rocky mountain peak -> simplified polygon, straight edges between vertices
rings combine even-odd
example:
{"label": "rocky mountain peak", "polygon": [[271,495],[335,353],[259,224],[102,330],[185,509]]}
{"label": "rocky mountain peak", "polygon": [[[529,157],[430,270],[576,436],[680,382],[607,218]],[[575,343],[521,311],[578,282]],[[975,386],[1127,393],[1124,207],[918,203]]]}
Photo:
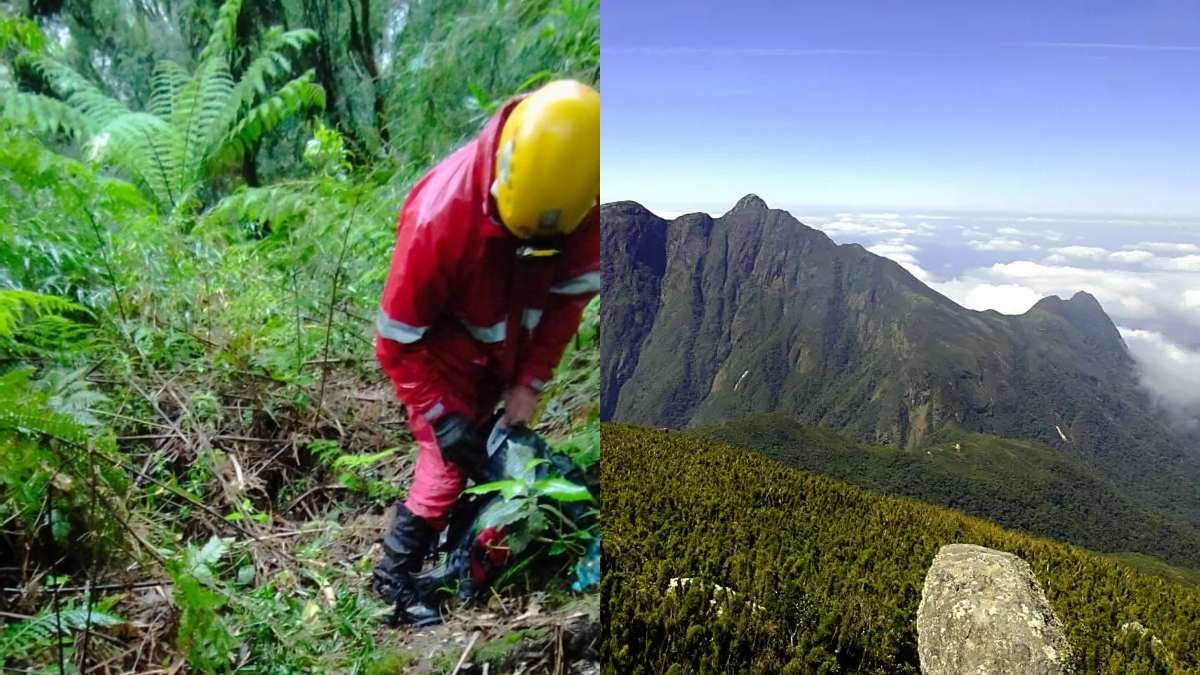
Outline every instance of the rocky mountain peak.
{"label": "rocky mountain peak", "polygon": [[1064,319],[1072,326],[1091,339],[1098,345],[1110,349],[1124,351],[1124,344],[1115,325],[1094,296],[1085,291],[1077,291],[1068,301],[1055,296],[1050,296],[1039,301],[1030,309],[1029,314],[1042,313],[1052,314]]}
{"label": "rocky mountain peak", "polygon": [[604,219],[608,217],[633,217],[639,219],[649,217],[653,217],[658,218],[651,211],[641,204],[635,201],[627,201],[629,200],[605,203],[601,205],[601,218]]}
{"label": "rocky mountain peak", "polygon": [[1068,302],[1077,307],[1091,311],[1097,311],[1103,313],[1103,309],[1097,299],[1088,292],[1080,290],[1073,295]]}
{"label": "rocky mountain peak", "polygon": [[769,208],[763,199],[752,193],[744,196],[736,203],[731,212],[746,211],[765,211]]}

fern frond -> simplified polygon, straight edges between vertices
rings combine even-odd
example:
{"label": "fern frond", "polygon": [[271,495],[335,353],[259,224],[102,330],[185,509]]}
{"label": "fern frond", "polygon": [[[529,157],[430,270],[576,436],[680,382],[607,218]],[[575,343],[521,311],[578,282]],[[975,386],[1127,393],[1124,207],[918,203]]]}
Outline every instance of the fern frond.
{"label": "fern frond", "polygon": [[128,113],[117,118],[98,131],[89,147],[89,157],[95,161],[108,161],[125,170],[137,180],[143,183],[160,203],[175,205],[185,168],[180,162],[182,140],[177,130],[161,118],[148,113]]}
{"label": "fern frond", "polygon": [[13,623],[5,627],[0,636],[0,663],[4,663],[9,658],[29,655],[39,648],[44,647],[49,640],[59,635],[69,636],[73,631],[117,626],[126,622],[123,618],[115,614],[96,607],[72,607],[63,608],[57,615],[51,608],[44,610],[33,618]]}
{"label": "fern frond", "polygon": [[91,125],[86,117],[74,108],[63,101],[38,94],[9,89],[0,93],[0,119],[4,119],[17,126],[32,130],[40,134],[66,134],[79,140],[90,135]]}
{"label": "fern frond", "polygon": [[237,20],[242,8],[242,0],[227,0],[220,8],[208,42],[198,58],[201,63],[213,59],[221,60],[228,64],[228,56],[235,42]]}
{"label": "fern frond", "polygon": [[284,49],[300,50],[305,45],[315,41],[318,37],[315,31],[304,29],[285,31],[276,26],[269,29],[262,42],[261,51],[244,71],[234,88],[223,115],[224,123],[221,131],[228,131],[235,124],[242,112],[250,107],[258,97],[267,95],[267,81],[290,73],[292,64],[283,53]]}
{"label": "fern frond", "polygon": [[191,130],[191,138],[188,144],[194,149],[193,156],[196,161],[188,166],[194,166],[198,173],[202,173],[213,159],[214,143],[228,131],[228,122],[224,118],[223,113],[232,97],[235,85],[233,78],[228,68],[223,64],[217,64],[201,82],[195,117]]}
{"label": "fern frond", "polygon": [[226,130],[220,129],[223,115],[233,91],[234,83],[227,66],[219,60],[209,60],[201,63],[197,70],[176,97],[169,123],[180,133],[182,142],[177,159],[180,166],[187,167],[189,179],[197,177],[203,173],[211,158],[212,138]]}
{"label": "fern frond", "polygon": [[65,96],[66,101],[88,119],[92,127],[99,127],[109,123],[112,119],[129,112],[128,107],[104,93],[95,85],[66,64],[48,56],[37,55],[27,57],[23,60],[44,76],[58,95]]}
{"label": "fern frond", "polygon": [[226,222],[230,220],[251,221],[260,224],[269,224],[274,228],[286,222],[297,219],[305,219],[311,215],[319,198],[314,192],[310,183],[305,182],[295,185],[278,185],[256,188],[244,188],[222,200],[209,211],[207,218],[213,221]]}
{"label": "fern frond", "polygon": [[38,439],[52,438],[80,448],[92,447],[104,454],[115,452],[117,448],[114,438],[109,433],[97,433],[75,420],[71,416],[48,407],[46,395],[34,388],[30,381],[32,369],[27,367],[14,369],[0,376],[0,439],[7,434],[15,434],[22,437]]}
{"label": "fern frond", "polygon": [[169,119],[171,114],[176,97],[189,80],[189,74],[181,65],[169,60],[164,60],[157,63],[151,79],[151,94],[148,111],[164,119]]}
{"label": "fern frond", "polygon": [[82,307],[62,297],[17,289],[1,289],[0,294],[0,338],[12,337],[18,324],[22,321],[25,312],[31,312],[38,317],[76,312],[87,312]]}
{"label": "fern frond", "polygon": [[325,92],[321,87],[313,82],[315,71],[309,70],[277,90],[275,94],[248,111],[233,129],[232,128],[219,145],[222,153],[228,156],[240,156],[266,134],[273,130],[282,122],[296,116],[305,110],[323,108],[325,104]]}

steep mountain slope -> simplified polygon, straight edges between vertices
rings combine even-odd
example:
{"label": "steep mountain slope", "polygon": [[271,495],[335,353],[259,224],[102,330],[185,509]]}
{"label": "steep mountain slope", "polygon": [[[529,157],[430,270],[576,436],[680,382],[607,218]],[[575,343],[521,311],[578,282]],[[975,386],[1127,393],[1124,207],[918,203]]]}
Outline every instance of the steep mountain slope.
{"label": "steep mountain slope", "polygon": [[1200,454],[1184,447],[1153,414],[1149,399],[1138,384],[1135,365],[1113,323],[1092,296],[1082,292],[1069,299],[1045,298],[1020,317],[967,310],[927,287],[900,266],[855,244],[840,245],[750,194],[720,218],[694,213],[667,222],[632,201],[604,205],[603,412],[605,419],[679,428],[735,419],[754,412],[779,411],[803,422],[846,430],[866,442],[914,447],[949,422],[972,431],[1034,440],[1075,453],[1109,480],[1154,503],[1169,507],[1200,524]]}
{"label": "steep mountain slope", "polygon": [[[746,450],[757,451],[788,466],[825,475],[879,492],[898,495],[950,507],[1040,536],[1050,537],[1102,552],[1115,553],[1141,551],[1175,564],[1200,570],[1200,529],[1138,502],[1084,464],[1077,456],[1030,441],[1008,439],[946,427],[927,439],[923,447],[912,449],[859,444],[831,430],[805,426],[779,413],[760,413],[730,422],[693,429],[692,435]],[[1186,575],[1188,570],[1168,570],[1172,573]]]}

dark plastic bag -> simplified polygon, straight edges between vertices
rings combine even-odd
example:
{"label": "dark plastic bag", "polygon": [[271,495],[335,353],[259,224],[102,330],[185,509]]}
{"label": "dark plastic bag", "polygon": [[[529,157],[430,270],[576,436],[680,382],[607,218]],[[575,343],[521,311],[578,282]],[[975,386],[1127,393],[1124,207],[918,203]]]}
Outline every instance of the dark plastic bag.
{"label": "dark plastic bag", "polygon": [[[504,501],[499,493],[484,494],[464,494],[451,512],[448,525],[434,554],[442,562],[415,577],[418,590],[427,602],[436,603],[454,594],[468,603],[477,600],[488,588],[514,562],[508,553],[504,530],[483,526],[484,516],[488,510]],[[524,426],[505,427],[497,416],[490,424],[484,449],[487,482],[526,477],[526,471],[534,471],[534,480],[557,475],[580,485],[585,485],[585,477],[567,456],[555,451],[538,435]],[[581,528],[589,525],[590,512],[589,503],[560,503],[561,511]],[[547,460],[530,467],[533,460]]]}

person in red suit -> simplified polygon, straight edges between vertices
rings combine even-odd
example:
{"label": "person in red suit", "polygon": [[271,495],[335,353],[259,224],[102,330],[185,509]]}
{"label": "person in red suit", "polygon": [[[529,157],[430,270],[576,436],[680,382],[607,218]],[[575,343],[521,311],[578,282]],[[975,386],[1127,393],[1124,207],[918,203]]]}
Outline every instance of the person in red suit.
{"label": "person in red suit", "polygon": [[373,577],[376,590],[396,607],[400,619],[417,626],[440,622],[439,611],[422,603],[412,582],[432,542],[464,488],[479,444],[471,441],[474,428],[491,416],[502,400],[505,425],[529,423],[541,393],[578,326],[586,304],[599,292],[599,93],[587,85],[566,80],[553,82],[506,103],[489,119],[478,136],[444,159],[414,185],[399,214],[395,247],[378,314],[376,355],[408,413],[408,423],[419,449],[408,498],[397,505]]}

